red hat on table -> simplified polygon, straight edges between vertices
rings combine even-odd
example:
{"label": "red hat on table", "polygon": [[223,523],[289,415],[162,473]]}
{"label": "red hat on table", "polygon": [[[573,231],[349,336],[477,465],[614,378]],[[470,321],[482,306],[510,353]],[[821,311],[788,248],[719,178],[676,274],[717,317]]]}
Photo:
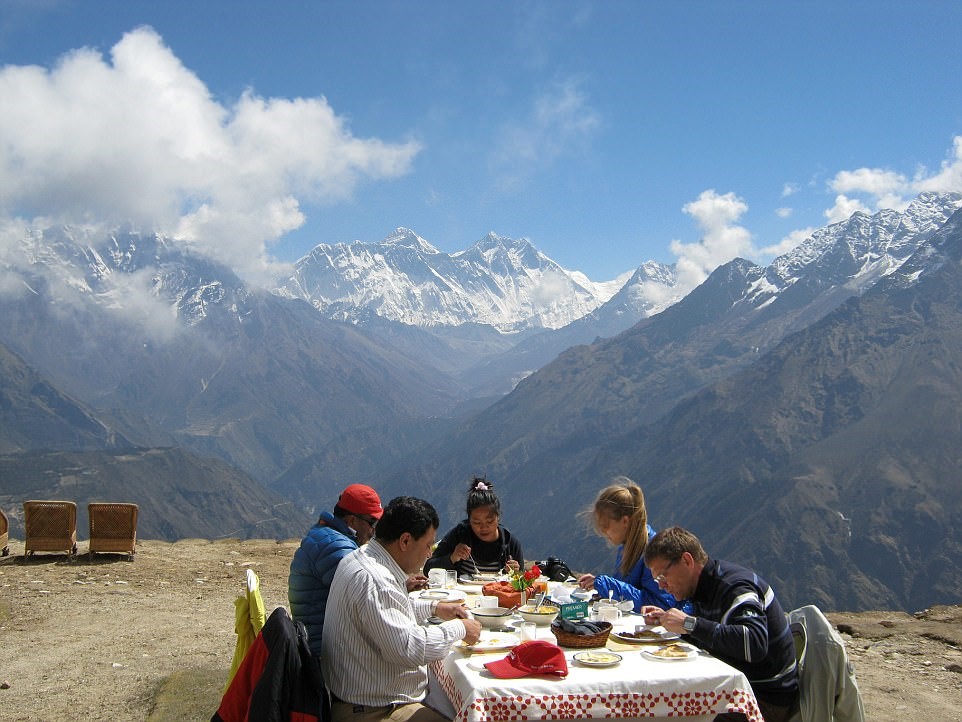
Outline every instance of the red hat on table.
{"label": "red hat on table", "polygon": [[367,515],[379,520],[383,514],[383,509],[377,492],[371,487],[360,484],[351,484],[345,488],[338,499],[337,506],[356,516]]}
{"label": "red hat on table", "polygon": [[552,675],[563,677],[569,673],[563,650],[555,644],[542,640],[533,640],[520,643],[503,659],[487,663],[483,665],[495,676],[501,678],[518,678],[531,675]]}

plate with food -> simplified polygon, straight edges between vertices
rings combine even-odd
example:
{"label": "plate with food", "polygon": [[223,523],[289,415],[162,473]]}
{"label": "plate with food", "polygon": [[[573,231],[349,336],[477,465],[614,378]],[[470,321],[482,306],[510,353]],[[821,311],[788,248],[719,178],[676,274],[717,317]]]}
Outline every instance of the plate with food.
{"label": "plate with food", "polygon": [[481,653],[509,651],[521,643],[520,637],[516,634],[498,633],[488,635],[483,633],[478,642],[472,645],[466,643],[462,640],[455,644],[454,647],[468,653]]}
{"label": "plate with food", "polygon": [[679,635],[668,631],[662,627],[639,627],[632,631],[626,630],[612,631],[611,637],[620,642],[628,644],[640,644],[663,643],[680,639]]}
{"label": "plate with food", "polygon": [[665,645],[651,650],[642,650],[642,656],[655,661],[666,661],[670,662],[694,659],[698,654],[697,648],[691,645],[683,643]]}
{"label": "plate with food", "polygon": [[501,575],[490,573],[475,573],[473,574],[465,574],[460,576],[459,581],[464,584],[471,585],[482,585],[499,581],[502,579]]}
{"label": "plate with food", "polygon": [[573,655],[572,659],[582,665],[590,667],[611,667],[619,664],[622,660],[622,656],[613,652],[602,650],[592,650],[579,652]]}

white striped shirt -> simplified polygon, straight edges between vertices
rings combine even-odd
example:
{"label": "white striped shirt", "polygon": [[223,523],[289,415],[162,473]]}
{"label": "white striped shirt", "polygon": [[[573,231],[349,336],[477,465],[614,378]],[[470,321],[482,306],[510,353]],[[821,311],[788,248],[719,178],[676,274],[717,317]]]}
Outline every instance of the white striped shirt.
{"label": "white striped shirt", "polygon": [[366,545],[350,553],[340,561],[331,585],[324,622],[321,662],[326,685],[331,694],[344,702],[375,707],[423,701],[427,690],[427,663],[446,657],[452,644],[462,639],[467,631],[460,620],[453,620],[437,625],[422,625],[431,613],[431,600],[411,600],[406,589],[407,575],[376,539]]}

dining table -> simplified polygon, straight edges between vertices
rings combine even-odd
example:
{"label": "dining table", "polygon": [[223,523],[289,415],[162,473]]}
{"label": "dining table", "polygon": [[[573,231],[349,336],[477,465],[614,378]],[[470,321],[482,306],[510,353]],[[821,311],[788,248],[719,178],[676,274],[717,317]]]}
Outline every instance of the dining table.
{"label": "dining table", "polygon": [[[483,663],[504,658],[514,641],[516,625],[519,631],[521,619],[512,617],[500,630],[483,629],[479,645],[456,644],[446,657],[429,665],[429,690],[425,703],[456,722],[512,722],[528,720],[612,719],[711,721],[720,713],[743,713],[749,722],[764,722],[749,682],[741,671],[692,646],[684,658],[662,658],[651,653],[661,645],[621,641],[614,636],[633,631],[644,623],[642,616],[626,612],[614,625],[605,646],[594,650],[562,646],[569,672],[565,677],[541,675],[505,679],[494,676]],[[478,589],[458,585],[451,593],[462,597],[469,610],[476,602]],[[548,625],[538,625],[534,637],[558,643]],[[586,652],[609,652],[620,658],[612,664],[610,655],[582,654]],[[595,664],[591,660],[608,659],[608,664]]]}

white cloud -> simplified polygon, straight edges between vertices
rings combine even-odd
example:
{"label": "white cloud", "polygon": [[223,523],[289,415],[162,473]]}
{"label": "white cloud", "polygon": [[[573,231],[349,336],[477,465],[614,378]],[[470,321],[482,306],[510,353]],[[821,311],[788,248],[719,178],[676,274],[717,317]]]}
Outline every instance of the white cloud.
{"label": "white cloud", "polygon": [[579,151],[601,124],[601,116],[589,105],[587,97],[580,89],[577,80],[570,79],[552,87],[535,99],[530,113],[524,118],[504,126],[490,156],[490,167],[497,176],[501,192],[514,190],[524,183],[531,174],[551,165],[556,159],[566,154]]}
{"label": "white cloud", "polygon": [[938,173],[929,174],[925,168],[920,168],[911,179],[893,170],[863,167],[853,170],[839,171],[829,183],[829,189],[837,194],[833,207],[825,211],[825,216],[832,222],[843,220],[857,210],[869,212],[885,209],[903,210],[917,194],[924,191],[947,192],[962,192],[962,136],[955,136],[953,140],[953,149],[948,158],[942,162]]}
{"label": "white cloud", "polygon": [[795,194],[795,193],[799,192],[800,188],[799,184],[795,183],[788,182],[783,185],[781,196],[784,197],[788,197]]}
{"label": "white cloud", "polygon": [[[854,171],[839,171],[829,184],[830,189],[843,197],[847,194],[858,193],[871,198],[876,209],[886,208],[903,209],[907,204],[906,194],[912,193],[912,188],[906,177],[893,171],[874,168],[861,168]],[[836,198],[836,207],[840,206]]]}
{"label": "white cloud", "polygon": [[683,211],[693,217],[697,224],[703,231],[702,239],[696,243],[686,244],[676,240],[671,241],[671,250],[678,258],[676,265],[679,286],[686,289],[693,288],[703,281],[716,267],[737,257],[750,257],[754,254],[750,232],[735,222],[748,210],[747,204],[733,193],[719,195],[712,188],[702,192],[696,200],[688,203],[683,207]]}
{"label": "white cloud", "polygon": [[836,197],[834,206],[823,212],[829,224],[843,221],[847,219],[854,213],[858,211],[869,213],[872,211],[857,199],[850,198],[843,194],[840,194]]}
{"label": "white cloud", "polygon": [[813,226],[793,231],[776,244],[762,248],[758,251],[760,255],[773,258],[788,252],[797,246],[812,235],[816,229]]}
{"label": "white cloud", "polygon": [[151,28],[141,28],[128,33],[112,48],[109,63],[96,50],[81,49],[64,56],[54,68],[9,65],[0,68],[0,138],[0,217],[74,224],[132,222],[147,229],[190,236],[197,249],[249,274],[264,266],[269,245],[285,233],[305,223],[300,203],[334,203],[349,198],[361,180],[394,178],[407,173],[421,146],[415,141],[396,143],[354,137],[324,98],[262,99],[249,90],[230,107],[215,101],[202,81],[182,64]]}
{"label": "white cloud", "polygon": [[775,213],[778,217],[783,219],[788,218],[793,214],[793,209],[789,207],[780,207],[775,209]]}
{"label": "white cloud", "polygon": [[956,136],[953,140],[953,149],[949,158],[943,161],[937,174],[926,177],[924,169],[919,171],[913,181],[913,186],[917,191],[950,192],[962,192],[962,136]]}

